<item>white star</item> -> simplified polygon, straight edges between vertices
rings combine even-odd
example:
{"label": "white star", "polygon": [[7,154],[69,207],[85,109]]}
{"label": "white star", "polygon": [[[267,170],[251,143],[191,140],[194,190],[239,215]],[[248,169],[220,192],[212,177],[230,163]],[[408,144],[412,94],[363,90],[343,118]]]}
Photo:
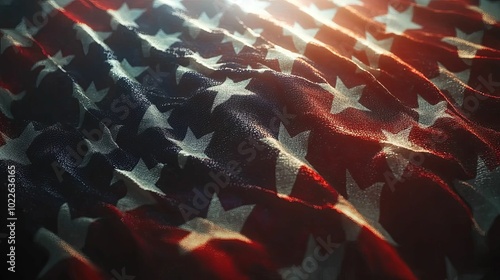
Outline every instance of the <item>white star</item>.
{"label": "white star", "polygon": [[108,63],[111,64],[110,75],[113,79],[116,82],[119,78],[124,77],[128,79],[133,81],[137,81],[136,78],[142,74],[142,73],[148,69],[148,67],[146,66],[131,66],[125,58],[120,62],[114,59],[110,60],[108,60]]}
{"label": "white star", "polygon": [[349,171],[346,169],[346,189],[348,200],[356,209],[367,221],[371,226],[375,229],[388,241],[395,243],[391,236],[387,232],[382,226],[379,222],[380,210],[380,202],[381,192],[385,183],[376,183],[369,187],[363,190],[359,187],[352,177]]}
{"label": "white star", "polygon": [[84,54],[87,55],[88,53],[90,44],[96,43],[104,49],[109,50],[111,49],[103,42],[113,33],[109,32],[97,32],[85,24],[81,23],[76,23],[73,27],[74,30],[76,30],[76,38],[80,40],[83,50]]}
{"label": "white star", "polygon": [[[341,219],[341,225],[343,230],[345,234],[345,241],[357,241],[361,232],[363,226],[370,227],[372,226],[368,224],[363,217],[343,196],[339,196],[336,205],[335,203],[335,208],[342,214]],[[382,236],[379,237],[383,238]],[[378,234],[379,233],[375,231]]]}
{"label": "white star", "polygon": [[217,62],[222,58],[222,55],[212,57],[208,58],[205,58],[196,53],[186,56],[189,60],[189,63],[188,68],[194,69],[201,73],[204,73],[209,74],[216,70],[218,70],[222,64]]}
{"label": "white star", "polygon": [[91,141],[85,138],[84,140],[88,148],[88,150],[79,166],[84,167],[89,163],[91,158],[93,154],[102,155],[107,155],[113,152],[114,150],[119,148],[116,142],[114,141],[110,131],[105,125],[102,125],[101,128],[102,135],[100,139],[96,141]]}
{"label": "white star", "polygon": [[63,8],[64,8],[76,0],[52,0],[49,2],[52,2],[58,6],[58,7]]}
{"label": "white star", "polygon": [[101,90],[97,90],[93,81],[91,83],[87,89],[85,91],[85,96],[94,104],[99,102],[106,96],[109,89],[110,88],[105,88]]}
{"label": "white star", "polygon": [[80,250],[84,247],[89,227],[93,222],[97,220],[96,218],[83,217],[75,219],[72,219],[68,203],[64,203],[60,208],[58,215],[58,236],[77,250]]}
{"label": "white star", "polygon": [[49,259],[42,270],[38,275],[38,278],[40,278],[46,274],[53,266],[62,261],[68,259],[73,258],[93,269],[97,272],[98,270],[83,254],[72,248],[73,247],[48,230],[44,228],[40,228],[35,234],[34,239],[34,243],[38,244],[46,249],[46,250],[50,255]]}
{"label": "white star", "polygon": [[364,190],[360,189],[359,187],[352,177],[352,176],[348,170],[346,172],[346,189],[348,200],[367,220],[372,221],[378,221],[380,212],[380,196],[384,183],[376,183],[369,187]]}
{"label": "white star", "polygon": [[295,22],[293,27],[285,27],[283,30],[283,34],[286,36],[291,36],[295,47],[300,54],[304,53],[307,45],[312,42],[316,40],[314,38],[319,30],[319,28],[315,28],[305,29],[299,24]]}
{"label": "white star", "polygon": [[310,131],[304,131],[292,137],[290,135],[282,123],[281,122],[277,139],[270,137],[262,139],[260,140],[263,142],[279,151],[279,152],[276,162],[276,169],[275,173],[276,177],[276,188],[278,193],[284,195],[290,195],[292,191],[299,171],[302,166],[306,166],[313,170],[315,170],[305,157],[306,157],[308,148],[308,142]]}
{"label": "white star", "polygon": [[222,227],[235,232],[241,232],[245,223],[245,222],[255,206],[256,205],[246,205],[240,206],[231,210],[226,211],[223,207],[216,193],[214,193],[207,213],[206,219]]}
{"label": "white star", "polygon": [[401,147],[405,149],[409,149],[413,148],[411,143],[408,139],[412,128],[411,126],[406,129],[402,130],[396,134],[394,134],[388,131],[382,130],[382,132],[385,136],[386,140],[382,143],[383,150],[387,164],[391,170],[397,180],[401,179],[406,168],[410,162],[408,159],[404,158],[402,154],[397,151]]}
{"label": "white star", "polygon": [[80,107],[80,122],[79,127],[83,121],[83,117],[86,110],[91,109],[98,110],[96,103],[100,102],[106,95],[108,88],[97,91],[93,82],[92,82],[87,89],[88,90],[83,91],[83,90],[77,83],[73,83],[73,92],[72,96],[78,99]]}
{"label": "white star", "polygon": [[363,6],[363,2],[360,0],[332,0],[333,3],[339,7],[343,7],[350,6],[354,5]]}
{"label": "white star", "polygon": [[379,40],[373,37],[370,33],[366,32],[366,40],[358,39],[354,47],[354,49],[359,51],[364,50],[368,58],[371,67],[378,69],[379,67],[379,59],[380,55],[384,54],[389,53],[394,39],[390,38]]}
{"label": "white star", "polygon": [[484,15],[483,16],[483,20],[486,22],[491,22],[491,20],[486,18],[492,18],[494,21],[499,22],[500,20],[500,10],[497,2],[489,0],[480,0],[479,4],[479,8],[483,11]]}
{"label": "white star", "polygon": [[383,149],[388,165],[396,179],[400,180],[409,162],[401,153],[401,149],[407,150],[411,150],[415,152],[423,151],[424,150],[414,144],[409,140],[409,136],[412,128],[411,126],[395,134],[388,131],[382,130],[382,134],[383,133],[386,139],[381,141]]}
{"label": "white star", "polygon": [[337,77],[335,89],[327,83],[323,83],[319,85],[334,96],[331,107],[330,112],[332,114],[338,114],[349,108],[353,108],[358,110],[367,111],[371,111],[358,102],[361,99],[363,90],[365,87],[365,85],[361,85],[349,88],[347,88],[341,79]]}
{"label": "white star", "polygon": [[151,54],[151,48],[153,48],[160,51],[164,51],[171,47],[174,43],[181,42],[178,37],[182,34],[179,32],[168,34],[164,33],[161,29],[154,35],[147,35],[139,33],[139,37],[143,39],[142,43],[142,47],[143,53],[145,57],[149,57]]}
{"label": "white star", "polygon": [[81,104],[86,108],[91,108],[95,110],[99,109],[97,108],[95,104],[100,101],[105,97],[108,90],[107,88],[98,91],[95,87],[94,83],[93,81],[85,91],[76,83],[73,83],[73,97],[77,98],[80,103]]}
{"label": "white star", "polygon": [[114,31],[117,29],[118,25],[121,25],[128,28],[133,28],[131,27],[137,28],[139,27],[135,21],[147,10],[143,9],[130,9],[125,2],[118,10],[108,10],[107,13],[111,15],[110,25]]}
{"label": "white star", "polygon": [[127,188],[127,194],[116,202],[116,208],[122,212],[126,212],[131,211],[140,207],[144,205],[153,205],[157,203],[157,202],[150,192],[142,188],[137,184],[124,184]]}
{"label": "white star", "polygon": [[272,70],[271,71],[273,70],[269,68],[264,65],[260,64],[260,66],[264,66],[260,68],[254,68],[250,65],[247,65],[246,68],[240,68],[242,69],[250,71],[250,72],[263,73],[266,71]]}
{"label": "white star", "polygon": [[230,240],[238,240],[247,243],[251,243],[251,240],[245,236],[239,233],[228,230],[213,223],[207,220],[202,218],[196,217],[180,227],[191,232],[179,242],[179,250],[181,254],[186,254],[206,245],[210,241],[215,239]]}
{"label": "white star", "polygon": [[201,30],[211,33],[214,29],[218,29],[222,15],[222,12],[210,18],[208,16],[205,12],[202,12],[199,18],[197,19],[186,17],[183,26],[188,27],[189,33],[192,38],[197,38]]}
{"label": "white star", "polygon": [[191,252],[196,249],[203,246],[211,240],[214,239],[229,239],[239,240],[249,244],[251,241],[245,236],[240,233],[248,217],[252,211],[255,205],[245,205],[226,211],[222,206],[216,194],[214,192],[208,211],[207,216],[205,219],[197,217],[180,226],[180,228],[191,231],[191,233],[182,239],[179,243],[181,253],[183,254]]}
{"label": "white star", "polygon": [[11,160],[19,163],[25,165],[27,165],[31,163],[26,154],[26,153],[32,142],[41,132],[36,131],[32,123],[29,123],[18,138],[11,139],[7,137],[7,136],[0,132],[4,139],[6,143],[2,146],[0,146],[0,160]]}
{"label": "white star", "polygon": [[319,9],[315,4],[311,4],[310,6],[301,8],[305,11],[305,12],[315,19],[317,25],[318,24],[323,24],[325,23],[330,24],[332,20],[335,16],[338,10],[337,8],[325,9]]}
{"label": "white star", "polygon": [[169,117],[172,112],[172,110],[165,112],[160,112],[155,105],[151,104],[146,111],[139,125],[138,132],[140,134],[149,128],[157,127],[161,129],[172,129],[168,121]]}
{"label": "white star", "polygon": [[242,34],[236,31],[234,34],[225,34],[225,36],[222,42],[220,43],[224,43],[228,42],[231,43],[236,54],[240,53],[244,46],[247,46],[253,48],[253,45],[256,41],[263,29],[258,29],[252,30],[248,29]]}
{"label": "white star", "polygon": [[148,191],[153,192],[159,195],[164,195],[163,191],[156,187],[156,184],[160,177],[164,164],[158,163],[154,168],[149,169],[141,158],[137,163],[131,171],[116,169],[111,184],[113,184],[119,180],[125,181],[126,185],[130,185]]}
{"label": "white star", "polygon": [[49,56],[44,60],[39,61],[33,65],[34,66],[30,69],[33,70],[37,68],[37,67],[42,66],[43,68],[38,75],[37,81],[36,82],[36,86],[38,86],[43,78],[48,74],[54,72],[59,69],[60,70],[64,72],[66,72],[63,67],[67,65],[73,60],[74,56],[75,55],[69,55],[65,57],[62,56],[62,52],[58,51],[53,57]]}
{"label": "white star", "polygon": [[67,6],[75,0],[50,0],[48,1],[44,1],[40,3],[40,5],[45,13],[48,14],[52,13],[52,11],[57,10],[64,10],[66,6]]}
{"label": "white star", "polygon": [[447,108],[447,104],[445,100],[437,103],[433,105],[429,103],[422,97],[418,94],[418,108],[412,109],[417,112],[419,116],[418,121],[421,127],[426,128],[431,126],[440,118],[451,118],[451,116],[446,112]]}
{"label": "white star", "polygon": [[13,46],[17,48],[20,47],[31,47],[33,43],[33,38],[27,30],[25,25],[25,21],[21,21],[16,28],[12,29],[0,29],[0,31],[3,35],[0,41],[0,54],[2,54],[8,47]]}
{"label": "white star", "polygon": [[235,83],[232,79],[226,78],[222,84],[214,86],[207,88],[207,90],[213,91],[217,92],[215,98],[211,108],[211,113],[217,107],[228,100],[233,96],[248,96],[255,95],[255,93],[251,91],[246,89],[252,78]]}
{"label": "white star", "polygon": [[470,69],[467,69],[461,72],[452,72],[446,69],[442,64],[438,63],[439,75],[435,77],[430,79],[432,83],[436,85],[440,90],[446,90],[456,103],[461,107],[463,103],[464,97],[464,91],[467,86],[468,81],[470,76]]}
{"label": "white star", "polygon": [[[352,62],[356,64],[357,67],[355,72],[358,73],[365,71],[376,77],[379,75],[380,71],[377,67],[377,69],[370,67],[372,66],[367,65],[363,62],[356,58],[357,57],[352,56]],[[378,59],[376,62],[378,68]],[[372,60],[371,62],[373,63],[374,61]]]}
{"label": "white star", "polygon": [[466,182],[460,181],[455,182],[455,188],[460,195],[471,207],[474,218],[481,229],[485,234],[489,231],[495,220],[500,214],[500,190],[498,187],[498,183],[500,180],[500,167],[497,166],[493,171],[489,169],[482,158],[478,157],[476,176],[475,178]]}
{"label": "white star", "polygon": [[388,166],[392,173],[394,177],[397,181],[401,181],[402,178],[405,170],[409,163],[409,160],[406,158],[400,153],[392,149],[386,148],[384,151],[385,156]]}
{"label": "white star", "polygon": [[388,131],[382,130],[382,132],[386,138],[386,140],[383,140],[384,146],[385,147],[390,149],[395,148],[401,148],[409,150],[417,151],[418,150],[416,145],[409,140],[409,136],[411,131],[413,127],[411,126],[407,128],[402,130],[395,134]]}
{"label": "white star", "polygon": [[187,67],[181,66],[183,65],[178,65],[177,69],[176,70],[176,82],[177,86],[179,84],[181,80],[184,75],[185,74],[191,72],[196,72]]}
{"label": "white star", "polygon": [[186,67],[179,65],[176,71],[176,81],[178,85],[181,79],[182,79],[183,75],[189,72],[198,72],[206,75],[210,74],[214,71],[218,70],[222,64],[218,62],[222,56],[222,55],[217,56],[209,58],[204,58],[197,53],[195,53],[185,56],[189,59],[189,63]]}
{"label": "white star", "polygon": [[408,7],[405,11],[401,12],[398,11],[391,6],[388,6],[388,14],[375,17],[374,20],[382,23],[386,24],[386,33],[393,33],[398,35],[402,35],[406,30],[412,30],[421,29],[422,27],[412,21],[413,15],[413,6]]}
{"label": "white star", "polygon": [[283,73],[291,73],[295,59],[296,59],[302,56],[301,55],[290,51],[278,46],[274,46],[274,48],[271,48],[267,50],[267,54],[265,58],[265,60],[269,60],[276,59],[278,60],[280,68]]}
{"label": "white star", "polygon": [[471,64],[471,60],[475,58],[477,51],[483,48],[482,44],[481,46],[484,31],[478,31],[467,34],[460,30],[461,29],[456,29],[456,37],[443,37],[442,41],[456,47],[460,58],[464,59],[465,62],[470,65]]}
{"label": "white star", "polygon": [[14,94],[9,91],[9,90],[2,87],[0,87],[0,111],[8,118],[13,119],[12,113],[11,110],[11,106],[13,101],[18,101],[25,97],[26,92],[24,91],[18,94]]}
{"label": "white star", "polygon": [[161,175],[161,172],[164,166],[163,164],[159,163],[154,167],[149,170],[141,158],[136,165],[131,171],[116,169],[113,175],[111,185],[120,180],[123,180],[127,189],[127,194],[117,201],[116,207],[121,211],[124,212],[130,211],[144,205],[151,205],[157,203],[152,194],[153,193],[157,195],[164,196],[164,192],[159,189],[156,185]]}
{"label": "white star", "polygon": [[118,135],[121,129],[124,125],[113,125],[110,129],[111,136],[113,141],[116,142],[117,140]]}
{"label": "white star", "polygon": [[33,40],[33,36],[35,36],[43,26],[41,25],[34,25],[30,20],[25,17],[23,17],[20,23],[15,27],[15,31],[19,32],[22,35],[32,40]]}
{"label": "white star", "polygon": [[205,135],[199,138],[194,135],[190,128],[187,128],[186,134],[183,140],[179,141],[180,140],[169,139],[176,144],[180,149],[178,156],[178,160],[180,168],[184,168],[188,155],[199,159],[208,159],[209,157],[205,154],[205,150],[206,150],[212,138],[213,132]]}
{"label": "white star", "polygon": [[185,6],[182,4],[182,0],[154,0],[153,5],[152,3],[153,8],[157,8],[163,5],[167,5],[175,9],[178,9],[184,11],[186,10]]}

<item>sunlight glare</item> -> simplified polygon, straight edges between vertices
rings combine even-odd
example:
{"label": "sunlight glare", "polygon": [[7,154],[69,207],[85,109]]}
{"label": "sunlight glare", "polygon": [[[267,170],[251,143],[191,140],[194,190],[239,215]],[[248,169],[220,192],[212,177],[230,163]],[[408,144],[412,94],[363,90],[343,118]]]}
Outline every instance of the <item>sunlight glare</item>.
{"label": "sunlight glare", "polygon": [[262,14],[266,14],[268,13],[264,10],[269,6],[270,6],[270,1],[260,0],[227,0],[228,4],[233,4],[238,6],[244,11],[247,13]]}

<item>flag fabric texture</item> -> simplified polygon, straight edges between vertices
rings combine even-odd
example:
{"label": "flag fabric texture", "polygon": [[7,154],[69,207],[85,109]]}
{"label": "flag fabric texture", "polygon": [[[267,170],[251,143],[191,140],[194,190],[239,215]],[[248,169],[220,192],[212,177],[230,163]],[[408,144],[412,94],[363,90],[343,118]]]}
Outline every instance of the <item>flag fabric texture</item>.
{"label": "flag fabric texture", "polygon": [[0,5],[0,155],[2,174],[2,212],[7,214],[1,251],[9,279],[286,279],[422,279],[427,280],[500,279],[500,1],[479,0],[100,0],[1,0]]}

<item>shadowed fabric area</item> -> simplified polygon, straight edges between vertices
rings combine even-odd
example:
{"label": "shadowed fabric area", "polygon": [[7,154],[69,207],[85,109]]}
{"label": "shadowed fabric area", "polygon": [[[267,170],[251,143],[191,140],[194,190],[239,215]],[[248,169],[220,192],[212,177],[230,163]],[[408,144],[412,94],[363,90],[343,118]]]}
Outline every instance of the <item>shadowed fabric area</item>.
{"label": "shadowed fabric area", "polygon": [[7,274],[23,279],[148,279],[321,279],[418,279],[431,280],[500,279],[500,2],[484,0],[154,0],[4,0],[0,2],[0,156],[3,219],[9,226],[0,246]]}

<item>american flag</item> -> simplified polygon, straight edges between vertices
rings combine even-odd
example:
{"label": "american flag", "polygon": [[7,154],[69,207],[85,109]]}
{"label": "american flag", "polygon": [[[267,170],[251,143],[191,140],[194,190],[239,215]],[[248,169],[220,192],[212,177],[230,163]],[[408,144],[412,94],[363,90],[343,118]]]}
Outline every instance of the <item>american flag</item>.
{"label": "american flag", "polygon": [[441,280],[500,279],[500,1],[486,0],[0,0],[0,167],[2,171],[2,207],[1,254],[5,259],[2,268],[9,279],[104,279],[108,280],[205,279],[408,279]]}

